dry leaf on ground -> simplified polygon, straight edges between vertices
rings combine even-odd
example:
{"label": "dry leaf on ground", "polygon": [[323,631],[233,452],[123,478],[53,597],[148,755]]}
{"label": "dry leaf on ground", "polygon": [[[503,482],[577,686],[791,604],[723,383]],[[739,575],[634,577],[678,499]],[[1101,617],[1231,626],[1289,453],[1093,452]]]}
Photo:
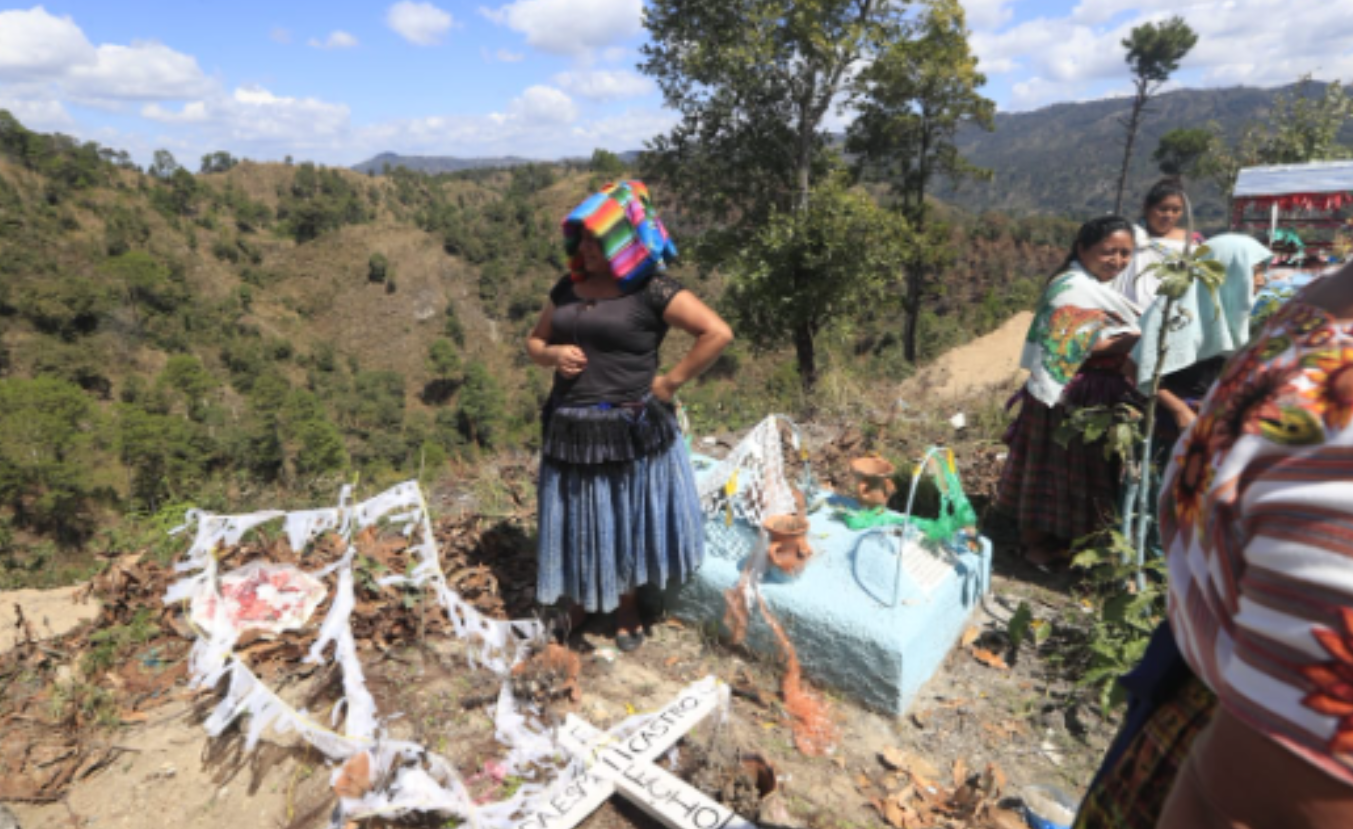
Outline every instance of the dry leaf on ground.
{"label": "dry leaf on ground", "polygon": [[1001,656],[991,651],[982,648],[974,647],[971,652],[978,661],[988,666],[1002,670],[1008,670],[1009,666]]}
{"label": "dry leaf on ground", "polygon": [[1013,811],[999,808],[989,810],[985,822],[985,829],[1026,829],[1027,823],[1019,814]]}
{"label": "dry leaf on ground", "polygon": [[884,765],[890,769],[905,772],[913,777],[927,780],[933,780],[939,778],[939,773],[935,766],[924,758],[912,752],[893,747],[886,749],[880,753],[880,758]]}
{"label": "dry leaf on ground", "polygon": [[999,794],[1007,788],[1007,778],[999,765],[992,763],[987,766],[987,772],[991,777],[994,787],[995,794]]}
{"label": "dry leaf on ground", "polygon": [[889,768],[895,770],[902,770],[905,768],[906,756],[906,752],[896,748],[888,748],[880,752],[880,758],[884,765]]}
{"label": "dry leaf on ground", "polygon": [[364,751],[352,756],[343,766],[333,785],[334,792],[340,797],[353,798],[361,798],[369,789],[371,784],[370,771],[370,758],[368,753]]}

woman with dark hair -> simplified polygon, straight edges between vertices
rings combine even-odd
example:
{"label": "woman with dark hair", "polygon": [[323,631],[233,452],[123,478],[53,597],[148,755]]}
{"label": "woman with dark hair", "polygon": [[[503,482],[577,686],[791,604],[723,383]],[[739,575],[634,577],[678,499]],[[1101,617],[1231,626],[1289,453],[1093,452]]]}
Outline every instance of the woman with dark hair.
{"label": "woman with dark hair", "polygon": [[[607,186],[574,209],[562,223],[571,272],[556,284],[526,344],[534,363],[554,370],[553,389],[542,413],[543,433],[539,481],[538,602],[552,605],[562,597],[571,601],[570,618],[576,625],[584,613],[617,611],[617,645],[624,652],[643,643],[636,591],[647,584],[661,588],[687,579],[703,560],[704,527],[689,456],[679,436],[672,400],[676,390],[709,367],[733,338],[729,326],[712,310],[663,270],[676,251],[652,206],[647,188],[637,180]],[[690,352],[665,374],[659,374],[659,348],[672,325],[696,337]]]}
{"label": "woman with dark hair", "polygon": [[1020,395],[1021,411],[1005,436],[1010,450],[999,485],[996,506],[1018,519],[1026,559],[1042,566],[1064,559],[1070,543],[1101,528],[1118,504],[1119,472],[1105,456],[1103,441],[1059,440],[1056,433],[1074,408],[1116,404],[1132,396],[1132,386],[1123,373],[1124,363],[1138,337],[1137,320],[1141,310],[1109,285],[1131,259],[1133,248],[1132,224],[1120,216],[1106,216],[1089,221],[1081,227],[1067,259],[1048,283],[1026,339],[1020,365],[1031,373]]}
{"label": "woman with dark hair", "polygon": [[[1114,288],[1140,307],[1145,308],[1154,300],[1160,283],[1160,274],[1148,271],[1151,265],[1161,262],[1171,254],[1181,252],[1189,240],[1187,229],[1181,222],[1185,214],[1187,195],[1177,179],[1167,178],[1158,182],[1149,190],[1144,202],[1141,224],[1134,228],[1134,254],[1130,263],[1113,282]],[[1202,243],[1202,237],[1195,235],[1194,244]]]}

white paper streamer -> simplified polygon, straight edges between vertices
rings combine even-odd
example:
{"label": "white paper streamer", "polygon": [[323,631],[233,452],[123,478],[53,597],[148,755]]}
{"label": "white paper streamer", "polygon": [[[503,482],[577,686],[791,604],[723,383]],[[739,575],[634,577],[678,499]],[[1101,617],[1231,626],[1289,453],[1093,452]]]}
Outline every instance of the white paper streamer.
{"label": "white paper streamer", "polygon": [[[246,717],[245,750],[253,750],[265,733],[294,734],[337,764],[364,750],[370,753],[372,781],[389,781],[358,799],[343,798],[334,816],[335,823],[373,815],[393,817],[429,811],[453,814],[475,826],[506,829],[526,801],[547,791],[543,783],[527,782],[507,801],[477,807],[450,761],[417,745],[385,737],[375,702],[366,685],[350,623],[355,604],[352,538],[357,531],[383,523],[410,538],[409,549],[417,562],[408,575],[387,577],[381,582],[429,590],[445,611],[456,635],[474,644],[470,658],[498,675],[503,691],[496,709],[495,732],[508,751],[504,764],[510,774],[529,776],[534,768],[553,765],[560,752],[549,732],[533,717],[518,711],[509,688],[510,671],[545,634],[538,620],[501,621],[487,618],[447,586],[425,501],[416,481],[397,485],[360,504],[350,505],[351,488],[342,489],[339,507],[286,513],[272,510],[230,517],[191,510],[181,531],[195,525],[194,542],[176,569],[185,575],[166,590],[165,603],[192,602],[215,596],[212,613],[203,613],[189,665],[194,687],[213,687],[228,676],[228,690],[204,725],[214,738],[241,717]],[[239,635],[221,606],[216,551],[237,544],[249,531],[279,518],[291,548],[299,553],[324,533],[337,533],[346,547],[340,560],[308,575],[320,578],[336,573],[337,588],[306,661],[324,663],[330,646],[342,672],[344,697],[334,707],[332,728],[287,704],[231,653]]]}

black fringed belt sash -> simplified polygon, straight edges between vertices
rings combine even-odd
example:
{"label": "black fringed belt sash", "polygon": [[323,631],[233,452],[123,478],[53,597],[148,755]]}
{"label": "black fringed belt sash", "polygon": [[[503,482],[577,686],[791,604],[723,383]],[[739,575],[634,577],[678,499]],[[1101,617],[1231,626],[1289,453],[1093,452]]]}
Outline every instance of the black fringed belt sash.
{"label": "black fringed belt sash", "polygon": [[542,455],[556,461],[575,464],[596,464],[631,461],[663,452],[676,440],[679,430],[670,407],[650,394],[642,400],[618,404],[603,403],[588,407],[555,407],[552,401],[547,403],[542,413],[543,428]]}

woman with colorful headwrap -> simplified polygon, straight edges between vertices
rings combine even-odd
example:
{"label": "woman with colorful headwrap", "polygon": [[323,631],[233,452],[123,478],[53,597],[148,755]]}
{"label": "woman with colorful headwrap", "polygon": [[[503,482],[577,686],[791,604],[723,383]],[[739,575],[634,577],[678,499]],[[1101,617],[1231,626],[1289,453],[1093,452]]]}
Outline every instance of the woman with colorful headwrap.
{"label": "woman with colorful headwrap", "polygon": [[[654,211],[647,188],[637,180],[608,185],[579,205],[562,222],[571,272],[555,285],[526,345],[535,364],[555,370],[553,388],[543,411],[542,455],[539,482],[538,601],[545,605],[568,599],[571,619],[577,624],[582,614],[617,611],[617,647],[628,652],[643,643],[636,590],[645,585],[660,587],[686,580],[703,561],[703,522],[688,453],[680,438],[672,400],[676,390],[708,368],[732,340],[731,329],[716,313],[663,271],[677,251]],[[695,336],[694,345],[671,370],[659,375],[659,349],[670,326]]]}

